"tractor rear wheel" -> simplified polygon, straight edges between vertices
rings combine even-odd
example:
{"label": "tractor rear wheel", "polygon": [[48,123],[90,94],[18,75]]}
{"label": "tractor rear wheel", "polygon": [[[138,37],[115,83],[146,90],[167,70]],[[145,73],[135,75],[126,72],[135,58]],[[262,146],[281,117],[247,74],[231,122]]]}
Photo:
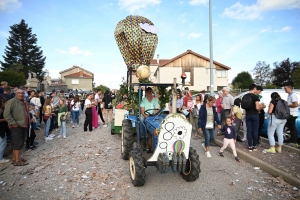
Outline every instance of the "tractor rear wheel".
{"label": "tractor rear wheel", "polygon": [[129,165],[130,177],[133,185],[136,186],[143,186],[145,182],[145,178],[146,176],[145,171],[144,160],[140,151],[134,150],[130,152],[129,161]]}
{"label": "tractor rear wheel", "polygon": [[201,172],[200,167],[199,155],[197,154],[196,150],[194,150],[191,146],[189,152],[189,157],[186,162],[186,168],[184,172],[182,172],[182,178],[189,182],[192,181],[194,181],[199,178],[199,173]]}
{"label": "tractor rear wheel", "polygon": [[122,159],[127,160],[129,159],[129,153],[133,148],[134,138],[132,130],[132,124],[130,120],[126,119],[125,118],[122,122],[121,142],[121,153]]}

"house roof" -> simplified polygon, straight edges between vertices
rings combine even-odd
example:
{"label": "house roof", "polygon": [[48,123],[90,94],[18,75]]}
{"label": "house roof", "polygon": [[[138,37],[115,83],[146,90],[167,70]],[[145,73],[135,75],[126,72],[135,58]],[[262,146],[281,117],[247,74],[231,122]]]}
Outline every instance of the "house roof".
{"label": "house roof", "polygon": [[[167,60],[168,59],[163,59],[159,60],[159,67],[161,67],[165,66],[170,63],[178,59],[179,58],[184,56],[188,54],[192,54],[205,60],[210,61],[210,59],[191,50],[187,50],[187,51],[171,59]],[[231,68],[221,63],[214,61],[212,62],[216,65],[218,65],[226,69],[230,70]],[[156,59],[152,59],[154,60],[151,60],[151,64],[153,65],[157,64],[157,60]]]}
{"label": "house roof", "polygon": [[61,74],[65,72],[69,71],[75,68],[78,68],[82,70],[83,71],[85,71],[89,73],[93,74],[93,73],[89,71],[78,66],[74,66],[72,67],[67,69],[60,72],[59,73]]}
{"label": "house roof", "polygon": [[84,73],[84,71],[81,75],[81,72],[76,72],[78,73],[69,74],[63,77],[66,77],[64,78],[69,77],[74,77],[89,78],[93,78],[93,77],[89,75]]}

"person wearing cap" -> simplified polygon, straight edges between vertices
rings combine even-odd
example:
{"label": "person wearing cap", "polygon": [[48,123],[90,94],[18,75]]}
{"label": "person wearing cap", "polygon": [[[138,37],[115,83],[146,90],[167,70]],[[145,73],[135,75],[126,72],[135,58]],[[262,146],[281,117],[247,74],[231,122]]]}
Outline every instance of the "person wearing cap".
{"label": "person wearing cap", "polygon": [[28,164],[26,160],[20,157],[20,151],[22,148],[24,144],[24,137],[26,134],[29,127],[29,115],[27,103],[24,99],[24,90],[20,89],[18,89],[16,93],[16,97],[6,102],[4,113],[4,117],[8,123],[8,125],[10,129],[11,137],[13,144],[13,155],[12,164],[16,166],[23,166]]}
{"label": "person wearing cap", "polygon": [[[159,109],[159,106],[158,99],[154,97],[153,96],[152,94],[153,92],[151,87],[147,87],[145,91],[145,96],[142,100],[140,106],[141,117],[141,121],[145,122],[144,121],[150,116],[148,115],[153,115],[157,113]],[[140,126],[141,134],[140,134],[142,137],[146,137],[146,134],[144,125],[141,123],[140,122]]]}
{"label": "person wearing cap", "polygon": [[262,135],[262,131],[264,123],[265,116],[265,112],[264,109],[266,106],[264,102],[263,95],[262,97],[261,93],[263,90],[262,86],[256,86],[256,93],[260,101],[259,103],[261,106],[261,108],[259,114],[259,123],[258,138],[257,145],[260,146],[261,146],[260,138]]}

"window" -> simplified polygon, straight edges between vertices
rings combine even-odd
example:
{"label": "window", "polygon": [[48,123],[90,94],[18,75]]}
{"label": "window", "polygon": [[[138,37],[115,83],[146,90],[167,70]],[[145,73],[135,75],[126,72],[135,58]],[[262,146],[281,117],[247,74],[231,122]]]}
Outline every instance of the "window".
{"label": "window", "polygon": [[72,84],[79,84],[79,79],[72,79]]}
{"label": "window", "polygon": [[226,70],[216,70],[217,77],[220,78],[226,78],[227,77],[226,74]]}

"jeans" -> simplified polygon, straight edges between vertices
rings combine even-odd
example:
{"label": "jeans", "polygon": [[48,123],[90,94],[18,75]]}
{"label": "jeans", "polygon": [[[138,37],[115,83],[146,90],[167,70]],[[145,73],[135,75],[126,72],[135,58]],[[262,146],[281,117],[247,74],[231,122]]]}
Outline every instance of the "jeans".
{"label": "jeans", "polygon": [[44,132],[44,136],[47,137],[48,137],[51,123],[51,119],[49,117],[48,119],[45,123]]}
{"label": "jeans", "polygon": [[218,113],[217,114],[219,119],[221,123],[222,121],[222,112]]}
{"label": "jeans", "polygon": [[268,128],[268,135],[270,146],[275,146],[275,141],[274,136],[275,130],[278,138],[278,144],[281,145],[283,144],[283,132],[286,121],[286,119],[277,119],[275,115],[271,115],[271,117],[269,121]]}
{"label": "jeans", "polygon": [[236,136],[240,135],[239,134],[242,121],[241,119],[237,118],[236,119],[236,123],[235,128]]}
{"label": "jeans", "polygon": [[248,145],[249,147],[256,146],[258,138],[259,119],[259,115],[246,115],[246,121],[247,131],[247,135]]}
{"label": "jeans", "polygon": [[75,125],[75,123],[79,124],[79,110],[77,111],[72,111],[72,120]]}
{"label": "jeans", "polygon": [[203,131],[205,138],[205,144],[206,148],[208,146],[210,146],[210,142],[214,140],[214,129],[204,129]]}
{"label": "jeans", "polygon": [[65,137],[66,137],[66,121],[61,121],[60,132],[61,135]]}
{"label": "jeans", "polygon": [[145,125],[145,122],[146,118],[142,115],[141,114],[139,126],[139,132],[140,130],[139,135],[141,137],[146,137],[147,136],[146,133],[146,129],[144,125]]}
{"label": "jeans", "polygon": [[0,160],[4,159],[3,158],[4,152],[7,144],[7,140],[6,133],[4,137],[5,138],[1,138],[0,136]]}

